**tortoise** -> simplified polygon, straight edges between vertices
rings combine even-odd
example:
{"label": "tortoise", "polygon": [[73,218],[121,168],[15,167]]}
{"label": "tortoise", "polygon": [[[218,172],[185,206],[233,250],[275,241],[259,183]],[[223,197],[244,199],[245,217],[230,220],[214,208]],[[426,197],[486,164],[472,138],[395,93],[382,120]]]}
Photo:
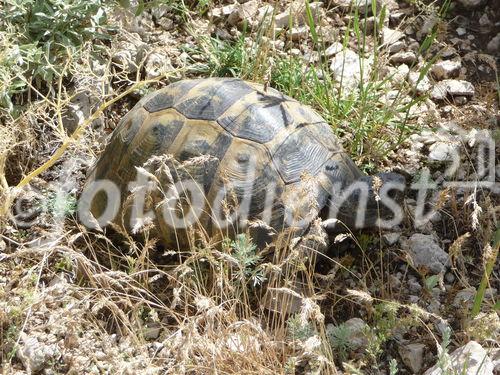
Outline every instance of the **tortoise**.
{"label": "tortoise", "polygon": [[[189,242],[189,229],[195,226],[209,236],[223,235],[240,231],[247,227],[258,228],[253,235],[255,242],[263,244],[273,239],[271,233],[278,233],[288,228],[294,228],[299,235],[305,233],[315,218],[324,218],[323,230],[331,231],[337,222],[342,222],[349,228],[368,228],[378,224],[380,218],[392,215],[396,211],[380,203],[378,191],[382,187],[396,184],[387,196],[397,200],[405,180],[397,173],[379,173],[376,178],[364,175],[344,150],[329,124],[312,109],[270,87],[234,78],[181,79],[144,97],[122,119],[88,177],[86,189],[102,180],[111,181],[118,189],[86,195],[86,203],[95,218],[99,218],[110,204],[109,192],[120,192],[119,202],[113,205],[121,217],[127,217],[121,223],[131,229],[138,219],[130,217],[131,208],[125,209],[131,182],[135,181],[145,165],[152,175],[162,169],[169,176],[156,179],[162,189],[156,189],[150,196],[155,222],[165,246],[180,248]],[[204,195],[203,206],[182,230],[173,227],[166,217],[167,200],[165,191],[189,177]],[[222,211],[226,210],[230,199],[235,205],[246,206],[245,216],[231,216],[236,210],[214,218],[214,206],[222,206]],[[361,220],[356,220],[356,210],[364,192],[367,199],[365,215]],[[366,190],[359,189],[341,200],[336,199],[353,184],[366,186]],[[186,212],[170,205],[178,220]],[[335,220],[327,220],[332,210],[335,214]],[[220,223],[229,216],[225,227]]]}

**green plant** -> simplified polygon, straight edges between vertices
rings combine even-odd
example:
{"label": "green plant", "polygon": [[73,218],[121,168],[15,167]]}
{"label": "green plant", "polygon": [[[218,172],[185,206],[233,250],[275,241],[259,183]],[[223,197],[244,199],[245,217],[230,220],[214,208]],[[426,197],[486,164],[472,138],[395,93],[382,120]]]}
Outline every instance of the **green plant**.
{"label": "green plant", "polygon": [[337,325],[339,326],[328,327],[326,332],[330,345],[339,356],[342,361],[346,360],[349,352],[353,349],[352,345],[349,339],[351,334],[349,327],[344,324]]}
{"label": "green plant", "polygon": [[299,340],[304,341],[316,334],[316,332],[310,322],[306,321],[304,322],[300,315],[301,314],[296,314],[287,319],[287,333],[289,338],[293,340]]}
{"label": "green plant", "polygon": [[487,245],[485,248],[485,268],[484,273],[479,286],[476,293],[471,311],[471,317],[474,318],[479,314],[484,297],[486,289],[489,284],[489,280],[490,278],[497,260],[500,246],[500,228],[497,228],[494,235],[493,242],[492,246]]}
{"label": "green plant", "polygon": [[50,93],[50,86],[58,76],[65,76],[66,63],[71,56],[73,61],[85,43],[92,41],[94,51],[98,52],[99,44],[95,41],[110,39],[110,34],[114,29],[108,25],[106,14],[111,3],[99,0],[5,0],[0,8],[0,33],[1,37],[0,43],[3,51],[0,55],[0,77],[4,83],[0,88],[0,106],[12,112],[14,107],[12,99],[12,95],[24,92],[31,84],[40,88],[45,84]]}
{"label": "green plant", "polygon": [[78,203],[77,199],[74,195],[57,193],[52,191],[48,193],[45,203],[45,208],[48,212],[57,217],[62,217],[71,215],[76,212]]}
{"label": "green plant", "polygon": [[398,365],[396,360],[395,359],[391,359],[389,363],[389,374],[392,375],[396,375],[398,372]]}
{"label": "green plant", "polygon": [[261,270],[255,268],[261,258],[257,253],[257,247],[246,234],[240,234],[236,236],[235,241],[232,241],[231,246],[233,252],[233,256],[238,263],[239,269],[237,272],[237,279],[244,281],[248,280],[252,282],[254,286],[259,285],[265,280]]}
{"label": "green plant", "polygon": [[424,284],[427,290],[430,291],[435,287],[438,285],[439,280],[439,276],[437,275],[432,275],[426,278],[425,277],[425,282]]}
{"label": "green plant", "polygon": [[451,329],[448,327],[446,327],[443,333],[441,345],[438,348],[438,359],[437,364],[444,374],[448,374],[449,372],[448,370],[450,362],[450,358],[448,352],[448,347],[451,342]]}

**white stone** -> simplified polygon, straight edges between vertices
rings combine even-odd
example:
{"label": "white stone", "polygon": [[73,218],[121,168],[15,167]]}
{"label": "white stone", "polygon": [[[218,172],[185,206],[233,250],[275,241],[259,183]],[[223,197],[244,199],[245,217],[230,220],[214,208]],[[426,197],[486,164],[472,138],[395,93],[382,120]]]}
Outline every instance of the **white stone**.
{"label": "white stone", "polygon": [[159,52],[153,52],[147,57],[145,63],[145,67],[146,79],[152,79],[158,77],[167,73],[174,69],[171,63],[170,59],[166,54]]}
{"label": "white stone", "polygon": [[120,40],[114,45],[115,51],[112,56],[112,60],[115,64],[119,65],[122,69],[128,72],[136,72],[139,65],[145,56],[149,48],[148,45],[141,40],[138,34],[130,34],[127,40]]}
{"label": "white stone", "polygon": [[[357,10],[359,14],[364,15],[372,13],[372,0],[332,0],[333,5],[340,7],[342,10],[346,11],[353,10],[351,11]],[[379,11],[381,8],[381,2],[378,0],[376,0],[376,7]]]}
{"label": "white stone", "polygon": [[437,63],[433,65],[431,69],[431,73],[435,79],[440,80],[452,78],[456,77],[460,73],[461,65],[461,61],[445,60]]}
{"label": "white stone", "polygon": [[418,31],[417,30],[416,36],[418,40],[421,40],[431,33],[435,26],[439,20],[439,17],[435,14],[433,14],[426,17],[422,25]]}
{"label": "white stone", "polygon": [[442,141],[431,144],[429,148],[430,153],[429,154],[429,159],[433,161],[441,161],[439,162],[447,161],[451,161],[456,160],[458,156],[459,158],[460,143],[456,142],[440,142]]}
{"label": "white stone", "polygon": [[390,54],[394,54],[401,51],[402,50],[406,47],[406,45],[404,41],[398,41],[388,46],[388,50]]}
{"label": "white stone", "polygon": [[25,367],[28,373],[35,373],[43,369],[44,367],[49,366],[49,362],[56,360],[61,355],[56,344],[52,344],[48,345],[39,341],[36,337],[27,336],[24,332],[21,336],[21,344],[16,354]]}
{"label": "white stone", "polygon": [[362,59],[354,52],[348,49],[347,49],[334,56],[331,63],[330,68],[332,70],[334,78],[339,82],[342,81],[343,86],[349,90],[351,90],[358,85],[361,79],[361,76],[366,77],[370,74],[371,66],[371,59]]}
{"label": "white stone", "polygon": [[[281,28],[285,28],[289,26],[290,22],[292,26],[302,26],[306,24],[306,18],[307,20],[305,3],[302,1],[298,1],[296,0],[284,11],[276,15],[274,21],[276,27]],[[320,10],[324,4],[321,2],[312,2],[309,4],[311,11],[311,13],[315,21],[318,21],[320,16]]]}
{"label": "white stone", "polygon": [[446,79],[445,80],[438,82],[434,87],[431,93],[431,98],[438,100],[444,100],[448,95],[453,96],[473,96],[475,92],[474,87],[470,82],[462,80]]}
{"label": "white stone", "polygon": [[358,318],[351,318],[344,323],[348,330],[348,340],[353,350],[355,350],[366,347],[368,344],[367,329],[368,331],[369,327],[362,319]]}
{"label": "white stone", "polygon": [[238,4],[233,10],[229,16],[228,15],[227,21],[230,25],[234,26],[238,26],[244,21],[249,22],[247,23],[252,24],[258,13],[259,3],[257,0],[251,0],[242,4]]}
{"label": "white stone", "polygon": [[389,61],[394,64],[405,64],[410,65],[414,64],[417,60],[417,57],[414,51],[402,51],[395,54],[390,57]]}
{"label": "white stone", "polygon": [[290,31],[289,29],[289,34],[291,38],[293,41],[297,41],[301,39],[306,39],[309,34],[309,28],[306,26],[301,26],[299,27],[293,27]]}
{"label": "white stone", "polygon": [[457,308],[461,308],[464,306],[470,306],[475,296],[476,292],[475,288],[471,287],[459,291],[455,296],[454,300],[453,301],[453,306]]}
{"label": "white stone", "polygon": [[436,274],[444,272],[449,263],[449,256],[436,242],[433,236],[417,233],[409,237],[407,246],[405,246],[412,260],[415,267],[423,266],[429,269],[432,273]]}
{"label": "white stone", "polygon": [[405,35],[404,33],[398,30],[391,29],[387,27],[384,26],[382,29],[382,42],[383,44],[388,46],[398,41],[404,37]]}
{"label": "white stone", "polygon": [[408,76],[408,81],[412,87],[417,93],[422,94],[428,93],[432,86],[427,76],[425,74],[424,76],[420,78],[420,73],[416,72],[410,72]]}
{"label": "white stone", "polygon": [[382,237],[385,243],[390,246],[395,244],[396,243],[397,243],[401,236],[401,233],[399,232],[393,232],[391,233],[385,233]]}
{"label": "white stone", "polygon": [[443,375],[447,373],[469,375],[493,375],[494,365],[485,349],[478,343],[474,341],[470,341],[469,343],[457,349],[449,355],[450,364],[445,373],[438,364],[427,370],[423,375]]}
{"label": "white stone", "polygon": [[338,42],[333,42],[325,51],[325,55],[328,57],[330,57],[335,55],[343,50],[344,48],[343,44]]}
{"label": "white stone", "polygon": [[419,373],[422,368],[423,363],[423,359],[426,347],[424,344],[418,343],[414,343],[398,347],[398,351],[405,365],[409,367],[412,371],[412,373]]}

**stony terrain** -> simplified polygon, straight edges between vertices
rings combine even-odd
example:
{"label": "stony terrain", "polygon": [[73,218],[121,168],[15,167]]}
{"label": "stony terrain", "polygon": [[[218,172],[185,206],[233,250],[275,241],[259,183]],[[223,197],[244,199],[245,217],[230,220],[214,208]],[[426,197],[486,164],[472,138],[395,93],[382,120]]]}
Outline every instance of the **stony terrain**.
{"label": "stony terrain", "polygon": [[[161,1],[136,13],[142,3],[109,9],[108,19],[115,29],[109,42],[93,41],[106,51],[99,59],[90,53],[69,67],[69,77],[52,88],[59,100],[48,100],[50,90],[33,91],[15,99],[31,106],[21,116],[2,115],[0,131],[0,195],[12,216],[0,210],[0,333],[1,367],[5,374],[113,373],[150,374],[485,374],[500,373],[499,265],[498,261],[500,192],[499,121],[500,12],[495,0],[461,0],[448,2],[332,0],[320,2],[250,0],[235,2],[198,1],[181,5]],[[354,160],[366,171],[397,171],[405,175],[409,184],[403,224],[386,231],[338,234],[324,261],[310,272],[315,294],[303,299],[298,314],[288,315],[267,311],[260,302],[267,282],[255,287],[232,276],[231,256],[239,248],[208,243],[204,249],[187,249],[184,258],[157,246],[145,227],[136,239],[125,233],[89,231],[77,222],[73,208],[87,171],[120,118],[147,92],[184,77],[202,77],[212,75],[233,75],[268,84],[316,108],[332,125]],[[51,157],[76,132],[77,136],[53,165],[22,187],[20,180]],[[278,266],[262,256],[255,268],[270,285]],[[427,195],[417,188],[424,183],[432,186]],[[425,198],[427,212],[418,212]]]}

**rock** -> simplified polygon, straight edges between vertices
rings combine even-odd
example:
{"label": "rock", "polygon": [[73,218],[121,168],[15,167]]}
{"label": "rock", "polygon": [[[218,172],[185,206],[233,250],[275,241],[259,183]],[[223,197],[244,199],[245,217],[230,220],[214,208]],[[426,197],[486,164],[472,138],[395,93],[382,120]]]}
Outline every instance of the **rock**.
{"label": "rock", "polygon": [[424,344],[418,343],[407,344],[409,345],[400,346],[398,349],[399,354],[401,357],[404,363],[414,374],[419,373],[422,368],[424,356],[425,351],[426,347]]}
{"label": "rock", "polygon": [[458,76],[460,72],[461,66],[461,61],[445,60],[437,63],[433,65],[431,69],[431,73],[436,80],[441,80],[445,79],[454,78]]}
{"label": "rock", "polygon": [[137,71],[139,65],[142,61],[146,54],[149,48],[147,44],[143,42],[137,34],[133,34],[126,40],[120,40],[112,47],[116,47],[115,52],[112,56],[112,61],[119,66],[124,70],[132,73]]}
{"label": "rock", "polygon": [[401,39],[406,35],[402,32],[398,30],[391,29],[387,27],[384,26],[382,29],[382,41],[383,45],[389,46],[397,42]]}
{"label": "rock", "polygon": [[302,26],[300,27],[294,27],[290,30],[289,31],[290,38],[294,41],[296,41],[307,38],[309,34],[309,28],[306,26]]}
{"label": "rock", "polygon": [[388,46],[388,51],[390,54],[394,54],[404,49],[406,45],[404,41],[398,41]]}
{"label": "rock", "polygon": [[[306,24],[307,17],[305,3],[301,1],[296,1],[291,4],[288,9],[283,12],[276,15],[275,18],[275,23],[276,27],[280,28],[284,28],[288,27],[291,21],[292,26],[302,26]],[[321,13],[320,9],[322,8],[323,4],[322,2],[312,2],[308,5],[310,5],[311,13],[315,21],[318,21]]]}
{"label": "rock", "polygon": [[401,277],[399,273],[399,279],[397,276],[393,275],[389,275],[389,283],[391,287],[393,290],[397,290],[400,289],[401,285],[401,281],[400,279]]}
{"label": "rock", "polygon": [[479,7],[481,5],[484,3],[484,0],[458,0],[459,3],[463,6],[470,9]]}
{"label": "rock", "polygon": [[[466,288],[459,291],[455,296],[453,302],[453,306],[457,308],[463,307],[464,305],[468,307],[472,304],[476,294],[475,288],[471,287],[470,288]],[[494,288],[489,288],[485,290],[485,297],[494,299],[498,291]]]}
{"label": "rock", "polygon": [[401,236],[401,232],[394,232],[390,233],[385,233],[382,237],[382,238],[386,244],[390,246],[393,245],[398,242]]}
{"label": "rock", "polygon": [[500,348],[495,348],[497,349],[493,349],[490,354],[490,358],[492,359],[494,367],[494,372],[495,374],[500,373]]}
{"label": "rock", "polygon": [[230,4],[222,7],[218,7],[213,9],[210,14],[215,20],[228,17],[236,9],[237,5],[235,4]]}
{"label": "rock", "polygon": [[381,5],[384,6],[385,6],[386,10],[390,12],[388,13],[393,13],[391,12],[399,9],[399,5],[397,1],[395,0],[381,0]]}
{"label": "rock", "polygon": [[325,51],[325,55],[328,57],[330,57],[335,55],[343,50],[344,48],[343,44],[338,42],[333,42]]}
{"label": "rock", "polygon": [[146,79],[150,79],[155,78],[174,70],[173,66],[172,66],[170,58],[165,54],[160,52],[152,52],[147,58],[145,63],[145,67]]}
{"label": "rock", "polygon": [[357,350],[367,347],[369,341],[367,336],[367,332],[369,327],[362,319],[358,318],[352,318],[347,320],[344,324],[348,330],[348,336],[347,340],[348,340],[351,348],[356,351]]}
{"label": "rock", "polygon": [[441,162],[446,161],[453,161],[459,156],[460,144],[459,142],[442,142],[440,141],[430,145],[429,150],[430,152],[428,158],[432,161],[437,161]]}
{"label": "rock", "polygon": [[[333,5],[338,7],[345,12],[349,12],[350,11],[354,12],[356,10],[361,15],[370,15],[372,12],[372,0],[333,0],[332,3]],[[381,2],[378,0],[376,0],[376,8],[379,12],[381,8]]]}
{"label": "rock", "polygon": [[[363,78],[370,74],[371,66],[371,59],[361,59],[354,51],[347,49],[341,53],[337,53],[332,60],[330,67],[333,73],[334,78],[338,81],[342,81],[342,85],[348,90],[353,90],[359,83],[363,74]],[[360,69],[362,65],[363,69]]]}
{"label": "rock", "polygon": [[444,100],[448,96],[464,96],[468,97],[473,96],[475,92],[474,87],[470,82],[462,80],[446,79],[441,81],[436,84],[431,92],[431,98],[435,100]]}
{"label": "rock", "polygon": [[487,51],[492,54],[495,55],[499,53],[500,51],[500,33],[499,33],[489,41],[487,45]]}
{"label": "rock", "polygon": [[419,94],[424,94],[428,93],[431,88],[431,84],[427,76],[425,74],[424,76],[420,78],[420,73],[416,72],[410,72],[408,76],[408,81],[414,90]]}
{"label": "rock", "polygon": [[480,17],[479,22],[480,26],[486,27],[491,26],[491,22],[486,12]]}
{"label": "rock", "polygon": [[400,11],[396,12],[391,12],[389,15],[390,24],[394,26],[394,25],[398,25],[404,18],[406,14],[406,12]]}
{"label": "rock", "polygon": [[259,23],[266,22],[265,26],[267,27],[269,26],[273,16],[274,12],[274,7],[271,5],[267,4],[267,5],[262,6],[258,9],[257,16],[257,22]]}
{"label": "rock", "polygon": [[439,20],[439,19],[438,15],[432,14],[425,18],[424,22],[420,28],[416,33],[416,39],[421,40],[431,33],[435,26]]}
{"label": "rock", "polygon": [[61,354],[56,344],[52,344],[48,345],[38,341],[37,337],[31,337],[22,332],[21,337],[21,344],[16,354],[27,370],[28,374],[35,373],[50,365],[50,363],[58,359]]}
{"label": "rock", "polygon": [[460,27],[456,29],[456,32],[458,36],[462,36],[466,34],[467,32],[465,28]]}
{"label": "rock", "polygon": [[417,295],[421,292],[422,288],[422,286],[415,280],[408,280],[407,284],[408,286],[409,292],[415,295]]}
{"label": "rock", "polygon": [[149,340],[156,340],[159,336],[161,331],[161,327],[160,323],[154,322],[153,323],[149,323],[146,327],[143,328],[143,335],[144,339]]}
{"label": "rock", "polygon": [[441,57],[446,59],[449,58],[453,57],[457,55],[457,53],[456,49],[451,46],[446,46],[441,52]]}
{"label": "rock", "polygon": [[468,100],[466,96],[457,96],[453,97],[453,103],[457,105],[462,105],[466,104]]}
{"label": "rock", "polygon": [[486,351],[480,344],[475,341],[470,341],[469,343],[457,349],[449,355],[449,366],[445,372],[441,369],[439,364],[437,364],[425,372],[424,375],[443,375],[447,373],[470,375],[493,375],[494,365],[492,361],[489,357]]}
{"label": "rock", "polygon": [[258,0],[250,0],[250,1],[237,5],[228,17],[227,20],[228,23],[233,26],[241,26],[245,22],[251,25],[256,17],[258,12],[259,4]]}
{"label": "rock", "polygon": [[418,296],[413,295],[409,295],[408,298],[408,302],[411,304],[418,304],[421,300],[422,299]]}
{"label": "rock", "polygon": [[449,264],[449,256],[436,242],[433,236],[417,233],[412,235],[409,239],[405,250],[407,250],[412,260],[415,267],[419,267],[422,266],[428,268],[430,272],[436,274],[444,272]]}
{"label": "rock", "polygon": [[414,51],[407,51],[405,52],[399,52],[393,55],[389,58],[389,61],[394,64],[404,64],[411,65],[417,62],[417,57]]}
{"label": "rock", "polygon": [[163,18],[162,18],[157,22],[160,27],[164,30],[166,31],[170,31],[174,29],[175,28],[175,24],[173,20],[170,18],[165,17]]}
{"label": "rock", "polygon": [[455,277],[453,273],[449,272],[447,272],[445,276],[445,280],[448,284],[452,284],[455,280]]}
{"label": "rock", "polygon": [[69,133],[67,134],[72,134],[84,121],[84,120],[90,116],[93,108],[98,102],[98,100],[94,94],[88,91],[78,93],[71,98],[71,102],[69,104],[65,109],[62,115],[62,121],[64,129]]}

